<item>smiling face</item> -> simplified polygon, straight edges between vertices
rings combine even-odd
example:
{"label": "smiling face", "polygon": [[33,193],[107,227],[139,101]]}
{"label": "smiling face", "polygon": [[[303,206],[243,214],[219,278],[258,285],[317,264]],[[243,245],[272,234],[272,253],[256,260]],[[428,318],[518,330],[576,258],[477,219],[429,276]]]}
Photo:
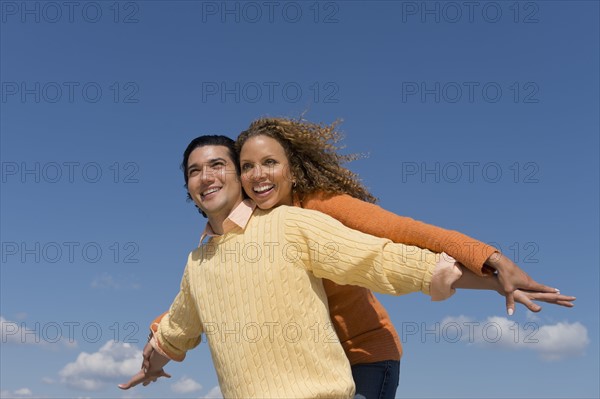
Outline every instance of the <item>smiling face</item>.
{"label": "smiling face", "polygon": [[195,203],[207,216],[213,228],[228,216],[231,212],[242,200],[242,193],[234,162],[230,157],[228,148],[224,146],[207,145],[194,149],[189,155],[186,172],[188,179],[188,192]]}
{"label": "smiling face", "polygon": [[263,135],[258,135],[248,139],[243,145],[240,152],[241,175],[242,185],[247,195],[262,209],[268,209],[281,205],[292,205],[292,189],[293,181],[290,171],[288,158],[283,147],[276,139]]}

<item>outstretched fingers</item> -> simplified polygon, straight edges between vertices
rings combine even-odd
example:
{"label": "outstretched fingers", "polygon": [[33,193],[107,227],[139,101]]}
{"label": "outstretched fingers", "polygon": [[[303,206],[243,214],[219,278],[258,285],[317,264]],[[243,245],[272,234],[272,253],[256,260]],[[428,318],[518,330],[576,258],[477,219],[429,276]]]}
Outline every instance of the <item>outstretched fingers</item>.
{"label": "outstretched fingers", "polygon": [[152,382],[155,382],[159,377],[171,378],[171,375],[167,373],[162,369],[152,372],[148,372],[143,369],[137,373],[126,383],[117,385],[121,389],[126,390],[136,386],[142,383],[143,386],[146,386]]}
{"label": "outstretched fingers", "polygon": [[543,292],[533,292],[520,290],[516,290],[514,294],[515,300],[525,306],[530,310],[534,312],[538,312],[543,308],[532,301],[539,301],[566,307],[572,307],[574,306],[573,302],[576,298],[572,296],[563,295],[555,292],[551,293]]}
{"label": "outstretched fingers", "polygon": [[529,276],[529,281],[522,287],[518,287],[529,291],[534,291],[542,293],[546,293],[559,294],[560,292],[557,288],[551,287],[537,282],[530,277]]}
{"label": "outstretched fingers", "polygon": [[530,297],[534,300],[558,305],[568,307],[573,307],[574,305],[573,301],[575,301],[577,297],[564,295],[557,293],[544,293],[536,292],[534,293],[530,293]]}

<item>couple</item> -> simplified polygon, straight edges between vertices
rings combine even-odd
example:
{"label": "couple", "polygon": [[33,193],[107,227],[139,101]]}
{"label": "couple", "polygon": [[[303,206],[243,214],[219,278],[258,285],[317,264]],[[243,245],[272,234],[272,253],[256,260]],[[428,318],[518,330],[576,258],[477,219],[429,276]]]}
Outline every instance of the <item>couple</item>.
{"label": "couple", "polygon": [[367,398],[393,398],[399,381],[400,340],[385,310],[369,290],[396,295],[421,291],[440,301],[452,295],[456,288],[490,289],[506,296],[507,313],[512,314],[516,300],[534,312],[541,309],[532,299],[571,307],[574,297],[561,295],[557,290],[535,282],[514,263],[491,247],[454,231],[448,231],[390,213],[372,204],[374,197],[342,163],[352,157],[338,155],[335,143],[340,139],[334,125],[324,126],[302,121],[277,118],[256,120],[235,142],[223,136],[201,136],[191,141],[184,153],[182,167],[189,197],[208,219],[201,246],[189,255],[179,292],[168,312],[153,322],[150,343],[145,347],[142,369],[127,383],[119,386],[124,389],[168,375],[162,368],[170,360],[183,361],[186,351],[199,344],[202,333],[206,336],[224,397],[351,397],[359,394]]}

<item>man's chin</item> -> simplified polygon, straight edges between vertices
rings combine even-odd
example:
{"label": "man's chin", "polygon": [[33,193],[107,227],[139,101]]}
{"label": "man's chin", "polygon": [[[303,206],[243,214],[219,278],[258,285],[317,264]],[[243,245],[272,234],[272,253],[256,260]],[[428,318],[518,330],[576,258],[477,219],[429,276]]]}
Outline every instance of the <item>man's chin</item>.
{"label": "man's chin", "polygon": [[215,207],[205,203],[206,202],[196,202],[195,200],[195,203],[198,209],[207,214],[212,212],[210,211],[215,208]]}

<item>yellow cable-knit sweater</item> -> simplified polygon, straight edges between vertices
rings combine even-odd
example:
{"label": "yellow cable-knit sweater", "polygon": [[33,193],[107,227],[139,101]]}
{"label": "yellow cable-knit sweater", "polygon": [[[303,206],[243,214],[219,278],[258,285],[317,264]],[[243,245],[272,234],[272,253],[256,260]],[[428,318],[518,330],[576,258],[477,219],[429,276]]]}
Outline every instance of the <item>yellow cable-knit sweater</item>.
{"label": "yellow cable-knit sweater", "polygon": [[322,213],[295,207],[281,206],[269,211],[255,210],[247,225],[210,240],[189,255],[179,292],[168,313],[160,322],[155,337],[161,350],[174,360],[183,360],[186,351],[198,345],[202,333],[206,335],[223,395],[228,398],[314,398],[351,397],[355,392],[349,364],[330,321],[326,297],[320,277],[342,284],[361,285],[374,291],[397,295],[418,291],[428,294],[431,280],[439,255],[427,251],[367,235],[344,226],[339,222]]}

